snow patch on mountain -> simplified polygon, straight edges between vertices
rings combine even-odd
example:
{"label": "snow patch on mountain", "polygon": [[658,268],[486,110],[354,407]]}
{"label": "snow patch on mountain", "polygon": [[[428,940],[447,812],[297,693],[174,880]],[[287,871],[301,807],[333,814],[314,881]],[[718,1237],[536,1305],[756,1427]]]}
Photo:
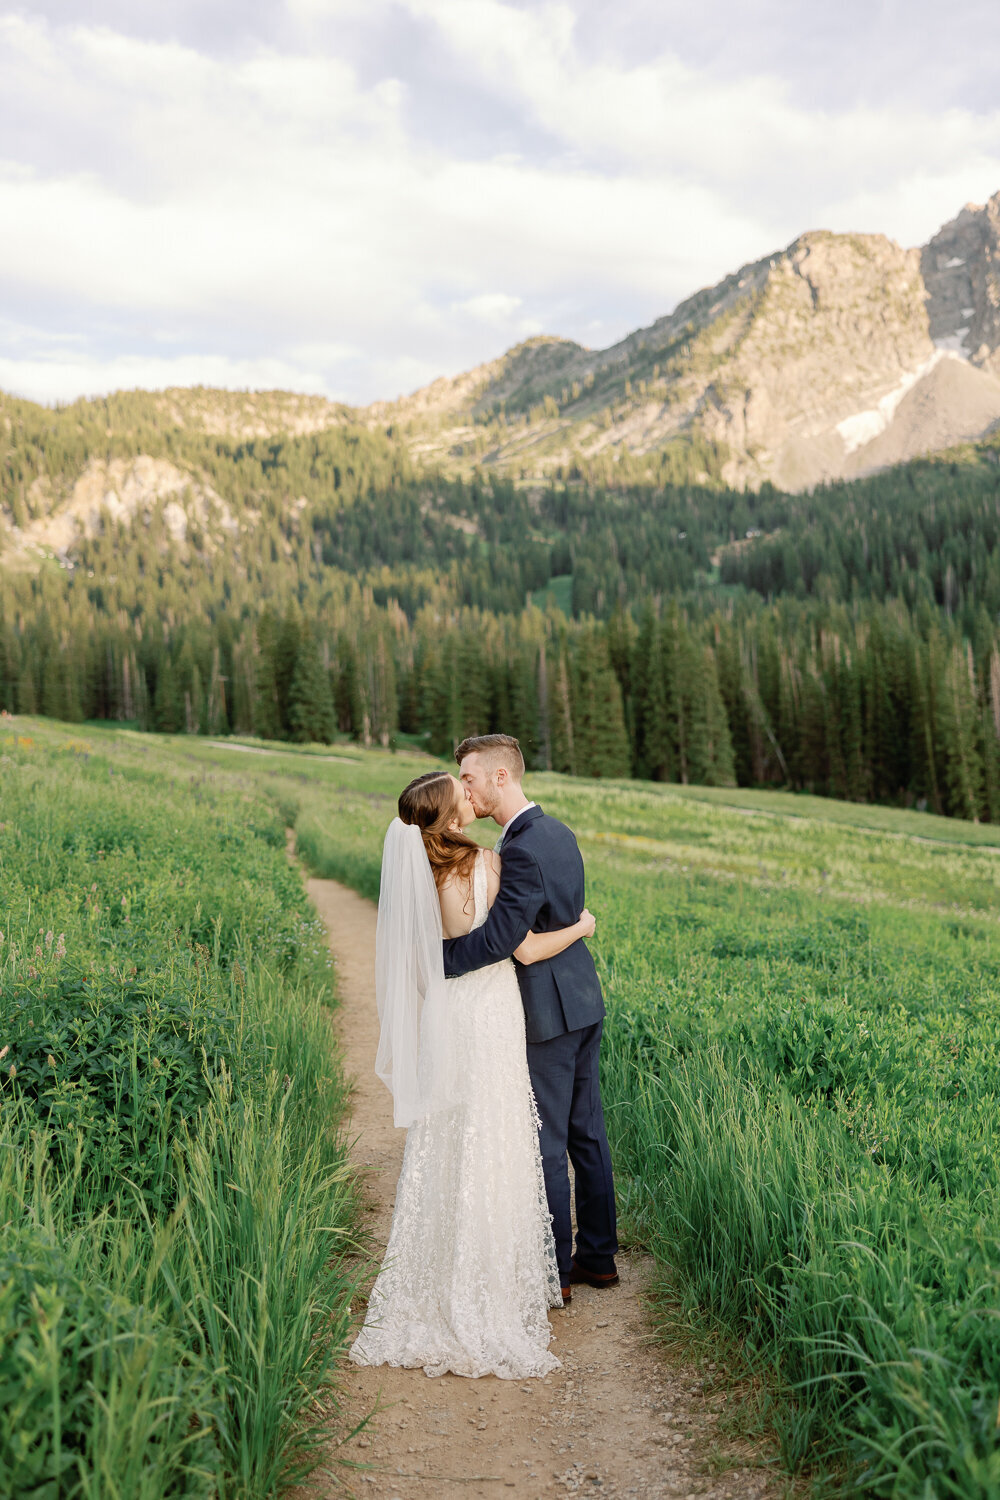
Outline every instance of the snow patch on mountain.
{"label": "snow patch on mountain", "polygon": [[965,340],[970,330],[968,326],[957,328],[954,333],[934,340],[935,345],[938,350],[966,360],[970,359],[970,351],[966,348]]}
{"label": "snow patch on mountain", "polygon": [[942,347],[949,341],[941,340],[932,356],[913,371],[905,373],[897,385],[879,400],[877,405],[841,420],[836,426],[836,430],[843,440],[845,453],[850,454],[874,439],[888,428],[900,404],[909,391],[935,367],[942,358],[957,356],[953,347]]}

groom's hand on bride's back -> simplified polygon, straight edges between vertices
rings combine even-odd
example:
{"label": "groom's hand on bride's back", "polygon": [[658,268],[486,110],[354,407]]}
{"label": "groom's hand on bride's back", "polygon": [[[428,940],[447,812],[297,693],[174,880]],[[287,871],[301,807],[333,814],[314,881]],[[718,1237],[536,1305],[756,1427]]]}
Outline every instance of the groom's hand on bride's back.
{"label": "groom's hand on bride's back", "polygon": [[502,856],[499,891],[485,923],[464,936],[444,941],[444,969],[447,977],[454,977],[513,956],[534,923],[544,899],[543,887],[536,860],[515,842]]}

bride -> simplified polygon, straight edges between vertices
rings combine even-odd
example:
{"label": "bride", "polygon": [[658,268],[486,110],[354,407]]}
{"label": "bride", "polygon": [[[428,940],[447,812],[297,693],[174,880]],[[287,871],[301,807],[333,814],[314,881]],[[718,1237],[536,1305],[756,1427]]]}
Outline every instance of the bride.
{"label": "bride", "polygon": [[[366,1321],[348,1356],[355,1364],[422,1367],[428,1375],[496,1376],[512,1379],[544,1375],[560,1366],[551,1351],[547,1308],[563,1305],[540,1157],[537,1113],[528,1075],[523,1011],[515,971],[510,959],[451,980],[444,979],[442,938],[459,936],[484,923],[499,886],[500,858],[476,845],[463,831],[476,816],[460,782],[446,772],[430,772],[406,786],[385,839],[376,941],[376,986],[381,1030],[375,1070],[393,1093],[395,1125],[409,1127],[386,1257],[369,1299]],[[516,955],[523,965],[551,957],[595,930],[594,918],[586,910],[572,927],[545,934],[529,933]]]}

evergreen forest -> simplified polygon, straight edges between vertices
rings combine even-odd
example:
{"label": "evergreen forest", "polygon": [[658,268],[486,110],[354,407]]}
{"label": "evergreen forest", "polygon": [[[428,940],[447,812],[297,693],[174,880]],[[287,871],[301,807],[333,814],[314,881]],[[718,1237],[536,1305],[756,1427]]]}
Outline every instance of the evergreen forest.
{"label": "evergreen forest", "polygon": [[[346,735],[365,745],[414,744],[442,754],[466,734],[502,729],[518,735],[533,767],[587,776],[781,788],[916,807],[968,819],[1000,822],[1000,438],[803,495],[738,492],[713,484],[645,479],[628,466],[542,486],[477,471],[464,480],[421,467],[393,428],[360,426],[345,409],[311,431],[282,430],[281,393],[254,398],[275,430],[240,434],[226,392],[134,393],[52,409],[0,396],[0,709],[73,721],[116,720],[166,732],[325,741]],[[140,459],[174,476],[174,489],[141,488],[129,514],[110,504],[70,545],[49,544],[82,476],[120,490]]]}

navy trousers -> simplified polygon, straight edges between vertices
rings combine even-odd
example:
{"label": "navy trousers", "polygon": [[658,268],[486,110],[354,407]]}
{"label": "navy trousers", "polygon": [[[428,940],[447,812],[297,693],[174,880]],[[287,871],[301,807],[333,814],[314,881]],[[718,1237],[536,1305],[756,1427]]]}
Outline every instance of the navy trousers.
{"label": "navy trousers", "polygon": [[613,1176],[600,1093],[598,1063],[603,1021],[540,1043],[527,1044],[529,1071],[542,1124],[540,1145],[549,1209],[552,1215],[558,1267],[563,1286],[567,1285],[574,1255],[567,1153],[574,1167],[577,1231],[575,1256],[579,1264],[596,1273],[612,1273],[617,1245]]}

